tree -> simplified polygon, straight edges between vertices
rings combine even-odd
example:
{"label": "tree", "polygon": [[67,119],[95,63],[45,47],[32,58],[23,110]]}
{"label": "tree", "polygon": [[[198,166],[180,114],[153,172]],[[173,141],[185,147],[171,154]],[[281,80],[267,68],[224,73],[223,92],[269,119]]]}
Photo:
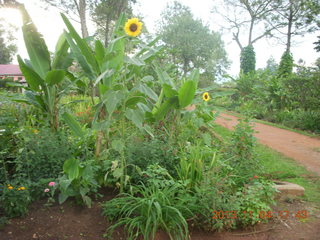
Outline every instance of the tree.
{"label": "tree", "polygon": [[3,18],[0,18],[0,64],[7,64],[11,63],[12,60],[17,51],[17,47],[15,43],[16,38],[13,36],[13,32],[16,28],[13,26],[5,22]]}
{"label": "tree", "polygon": [[[68,15],[69,17],[77,22],[81,24],[81,29],[82,37],[88,37],[87,18],[87,12],[89,8],[93,3],[97,1],[98,0],[41,0],[47,3],[49,5],[57,8]],[[75,15],[77,18],[76,20],[74,17]]]}
{"label": "tree", "polygon": [[[270,21],[274,19],[270,18],[270,13],[274,11],[277,6],[278,1],[272,0],[224,0],[224,10],[218,9],[213,10],[213,12],[219,12],[228,23],[229,25],[228,29],[232,31],[233,38],[241,50],[246,46],[252,45],[259,40],[265,37],[272,35],[272,31],[276,29],[279,25],[274,25],[266,24]],[[246,40],[240,39],[240,33],[246,35]]]}
{"label": "tree", "polygon": [[[220,9],[219,10],[215,9],[214,12],[219,12],[220,15],[222,15],[229,25],[228,29],[232,31],[233,39],[237,44],[241,50],[241,54],[240,59],[241,65],[240,67],[242,71],[246,73],[247,70],[254,71],[255,65],[255,56],[251,54],[247,55],[247,51],[254,51],[253,44],[259,40],[265,37],[272,36],[272,32],[279,27],[280,23],[274,24],[267,24],[275,19],[274,15],[271,19],[271,14],[278,5],[278,1],[272,0],[223,0],[224,4],[224,10]],[[245,64],[243,62],[244,56],[251,56],[250,60],[248,59]],[[251,68],[247,69],[242,68],[248,64],[248,60],[250,62]],[[240,38],[240,34],[247,36],[244,40]]]}
{"label": "tree", "polygon": [[254,49],[252,45],[250,45],[242,49],[241,53],[240,62],[241,65],[240,66],[241,71],[245,74],[256,71],[255,70],[256,61],[255,57],[255,53]]}
{"label": "tree", "polygon": [[280,2],[281,4],[272,14],[277,17],[277,22],[280,27],[276,28],[280,36],[285,36],[285,42],[286,48],[285,52],[291,52],[292,39],[294,36],[306,34],[308,32],[312,32],[317,28],[315,23],[319,22],[318,16],[320,12],[319,0],[305,0],[301,1],[293,0],[281,0]]}
{"label": "tree", "polygon": [[132,15],[132,9],[131,5],[137,2],[134,0],[101,0],[100,2],[96,2],[92,7],[91,11],[92,19],[95,23],[97,27],[97,33],[100,38],[104,40],[104,44],[106,47],[111,37],[115,23],[118,19],[122,11],[128,15]]}
{"label": "tree", "polygon": [[212,79],[218,70],[227,67],[228,63],[223,42],[219,33],[213,32],[206,26],[205,26],[201,20],[194,18],[189,8],[175,1],[172,5],[168,5],[164,12],[162,14],[162,20],[158,32],[167,48],[165,48],[170,62],[177,64],[182,72],[186,75],[194,68],[199,68],[201,72],[210,75]]}

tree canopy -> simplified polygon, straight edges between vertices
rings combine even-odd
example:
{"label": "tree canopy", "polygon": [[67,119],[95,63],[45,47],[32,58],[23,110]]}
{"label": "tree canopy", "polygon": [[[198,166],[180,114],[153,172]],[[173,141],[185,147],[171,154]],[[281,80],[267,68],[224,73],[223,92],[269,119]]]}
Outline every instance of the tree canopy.
{"label": "tree canopy", "polygon": [[4,21],[4,19],[0,18],[0,64],[7,64],[11,63],[12,60],[17,51],[17,47],[15,43],[15,38],[12,33],[15,28]]}
{"label": "tree canopy", "polygon": [[219,33],[211,31],[200,19],[195,19],[189,8],[175,1],[172,5],[168,5],[164,12],[162,14],[162,20],[158,32],[165,45],[169,60],[180,67],[180,69],[185,75],[190,72],[193,68],[199,68],[205,75],[209,76],[213,79],[216,74],[223,71],[228,65],[224,44]]}

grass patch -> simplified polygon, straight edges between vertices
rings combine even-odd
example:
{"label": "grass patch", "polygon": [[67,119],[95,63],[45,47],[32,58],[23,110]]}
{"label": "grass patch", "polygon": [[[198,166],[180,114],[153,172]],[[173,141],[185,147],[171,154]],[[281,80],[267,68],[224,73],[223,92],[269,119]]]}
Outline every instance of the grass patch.
{"label": "grass patch", "polygon": [[[292,182],[300,185],[305,188],[305,196],[301,197],[304,200],[315,203],[320,207],[320,177],[308,171],[302,166],[298,164],[293,160],[284,156],[280,153],[261,144],[257,144],[256,149],[257,156],[259,157],[262,165],[262,171],[261,175],[265,176],[270,179]],[[214,130],[225,139],[228,139],[231,135],[231,131],[219,125],[215,125]]]}

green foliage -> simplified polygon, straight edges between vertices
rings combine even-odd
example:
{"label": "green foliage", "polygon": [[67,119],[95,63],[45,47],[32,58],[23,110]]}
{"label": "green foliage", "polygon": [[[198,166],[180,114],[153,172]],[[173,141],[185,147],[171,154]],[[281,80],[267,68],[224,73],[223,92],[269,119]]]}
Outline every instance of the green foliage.
{"label": "green foliage", "polygon": [[293,70],[293,63],[294,61],[291,53],[287,51],[285,51],[282,56],[281,59],[278,70],[278,77],[287,77],[291,75]]}
{"label": "green foliage", "polygon": [[25,216],[25,215],[28,211],[28,205],[30,204],[31,200],[30,194],[29,192],[29,188],[30,187],[25,184],[21,184],[16,181],[11,183],[7,182],[0,186],[2,188],[0,192],[0,204],[1,208],[3,208],[6,216],[11,218],[14,217]]}
{"label": "green foliage", "polygon": [[252,45],[248,45],[241,50],[240,63],[240,67],[241,71],[245,74],[250,73],[255,71],[256,61],[255,53],[254,49]]}
{"label": "green foliage", "polygon": [[62,86],[62,82],[66,76],[73,75],[66,70],[71,65],[72,61],[69,56],[68,51],[69,47],[66,40],[63,36],[59,38],[52,63],[51,61],[49,52],[45,42],[41,34],[37,30],[28,13],[22,4],[21,7],[21,11],[23,15],[23,23],[22,30],[26,47],[29,55],[30,61],[23,61],[21,57],[18,54],[18,60],[20,68],[29,86],[28,90],[25,95],[26,97],[25,102],[34,106],[40,109],[44,115],[48,117],[51,127],[57,130],[59,126],[59,109],[58,104],[62,95],[66,93],[70,86]]}
{"label": "green foliage", "polygon": [[70,197],[75,197],[77,201],[84,204],[90,208],[92,204],[92,199],[88,196],[93,193],[97,193],[99,186],[96,180],[97,172],[99,168],[94,161],[90,161],[82,162],[76,159],[70,159],[65,161],[63,167],[64,175],[58,179],[58,183],[57,187],[60,192],[59,195],[59,202],[60,204],[66,201]]}
{"label": "green foliage", "polygon": [[229,149],[230,153],[231,153],[230,158],[230,165],[234,168],[235,174],[239,176],[239,181],[243,182],[245,178],[257,172],[259,168],[259,161],[254,152],[254,148],[256,143],[256,140],[253,135],[254,129],[253,131],[252,125],[249,124],[249,120],[245,119],[240,121],[235,128],[231,138]]}
{"label": "green foliage", "polygon": [[[162,167],[168,170],[169,174],[173,176],[177,176],[176,169],[175,169],[179,161],[177,154],[176,148],[169,143],[166,139],[155,138],[148,141],[132,141],[126,148],[126,153],[127,163],[132,165],[137,166],[143,171],[145,171],[149,165],[157,164]],[[138,177],[134,170],[130,170],[128,174],[134,178]]]}
{"label": "green foliage", "polygon": [[12,25],[8,24],[10,23],[5,22],[3,18],[0,18],[0,53],[1,51],[0,60],[0,64],[7,64],[11,63],[13,57],[17,51],[17,47],[15,43],[14,44],[15,38],[12,32],[16,30]]}
{"label": "green foliage", "polygon": [[240,225],[243,226],[249,225],[253,225],[260,222],[265,222],[273,216],[267,213],[272,211],[271,206],[275,204],[274,195],[276,191],[274,187],[272,182],[266,181],[262,179],[257,180],[257,178],[252,178],[252,183],[245,187],[240,190],[242,191],[237,192],[236,195],[239,199],[239,204],[240,206],[238,212],[238,219],[240,219]]}
{"label": "green foliage", "polygon": [[162,21],[159,30],[159,34],[161,37],[167,48],[165,50],[168,55],[166,60],[171,62],[176,65],[182,66],[180,69],[185,75],[190,72],[194,67],[202,70],[212,82],[216,75],[223,73],[223,70],[228,64],[226,53],[220,34],[213,32],[199,19],[195,19],[191,12],[191,10],[175,1],[172,5],[168,5],[166,9],[162,14]]}
{"label": "green foliage", "polygon": [[109,228],[109,232],[119,226],[124,225],[128,233],[128,239],[136,239],[140,236],[147,240],[150,239],[155,239],[156,232],[161,229],[167,233],[171,240],[182,240],[188,238],[188,225],[186,220],[194,215],[192,211],[195,206],[195,199],[178,184],[167,187],[159,188],[155,185],[144,186],[144,185],[136,187],[134,194],[124,194],[103,204],[103,215],[107,216],[109,220],[118,220],[115,224]]}
{"label": "green foliage", "polygon": [[32,129],[25,129],[22,133],[19,145],[19,153],[14,161],[15,167],[16,175],[30,180],[36,182],[43,178],[57,178],[62,171],[62,168],[64,161],[72,157],[74,150],[68,139],[67,135],[61,131],[59,132],[54,132],[49,128]]}

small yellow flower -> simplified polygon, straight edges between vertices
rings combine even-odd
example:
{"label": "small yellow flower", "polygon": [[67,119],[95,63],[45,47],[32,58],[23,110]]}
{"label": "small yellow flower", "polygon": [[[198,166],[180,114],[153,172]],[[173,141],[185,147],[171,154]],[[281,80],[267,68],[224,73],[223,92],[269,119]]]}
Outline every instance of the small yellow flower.
{"label": "small yellow flower", "polygon": [[210,97],[208,92],[204,92],[206,93],[203,93],[202,97],[205,102],[206,100],[206,102],[210,100]]}
{"label": "small yellow flower", "polygon": [[8,189],[11,190],[14,188],[11,186],[9,186]]}
{"label": "small yellow flower", "polygon": [[20,188],[16,189],[19,191],[22,189]]}
{"label": "small yellow flower", "polygon": [[20,190],[25,190],[25,187],[20,187]]}
{"label": "small yellow flower", "polygon": [[138,36],[141,32],[143,23],[138,20],[140,19],[136,18],[130,18],[126,23],[124,27],[126,34],[132,37],[134,37]]}

